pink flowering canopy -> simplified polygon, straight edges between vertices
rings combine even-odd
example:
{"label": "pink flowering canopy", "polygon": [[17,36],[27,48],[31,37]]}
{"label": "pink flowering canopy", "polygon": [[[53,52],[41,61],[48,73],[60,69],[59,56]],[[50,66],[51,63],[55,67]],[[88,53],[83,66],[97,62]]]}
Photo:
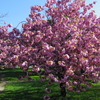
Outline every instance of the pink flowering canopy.
{"label": "pink flowering canopy", "polygon": [[[99,74],[100,68],[100,28],[99,26],[100,22],[100,18],[97,18],[94,12],[95,11],[89,11],[91,12],[87,13],[93,6],[95,3],[87,5],[85,4],[85,0],[74,0],[74,2],[71,2],[71,0],[58,0],[60,1],[52,0],[47,0],[47,2],[43,7],[41,6],[32,6],[31,8],[31,12],[29,16],[31,18],[27,19],[27,23],[23,24],[23,28],[24,30],[23,34],[25,45],[27,45],[27,52],[30,54],[28,60],[32,58],[31,62],[33,66],[33,70],[36,71],[41,74],[42,73],[41,68],[45,69],[44,70],[43,72],[45,77],[47,77],[54,81],[58,83],[65,83],[69,90],[73,90],[75,91],[78,89],[83,90],[85,89],[81,86],[81,82],[82,83],[89,87],[91,85],[85,80],[88,79],[92,79],[95,81],[100,79],[100,72]],[[44,11],[45,9],[45,16],[41,15],[40,11]],[[29,63],[30,64],[27,60],[23,63],[27,63],[24,65],[28,67]],[[30,52],[28,52],[29,49]]]}
{"label": "pink flowering canopy", "polygon": [[[73,2],[70,0],[47,0],[47,1],[44,6],[40,6],[36,5],[31,7],[31,11],[29,17],[29,18],[25,19],[28,21],[22,25],[23,31],[21,34],[18,30],[19,29],[13,29],[13,31],[9,33],[9,39],[10,39],[9,44],[7,41],[7,46],[9,47],[8,52],[9,56],[6,56],[6,66],[10,66],[12,67],[19,66],[26,72],[27,72],[30,65],[32,67],[32,71],[34,71],[41,75],[45,75],[40,79],[44,81],[44,80],[49,79],[49,84],[52,84],[52,82],[56,82],[60,84],[61,90],[61,95],[65,97],[65,88],[66,86],[68,90],[79,92],[80,90],[84,91],[86,87],[92,86],[88,80],[92,80],[96,82],[100,80],[100,19],[99,17],[98,19],[93,10],[89,11],[93,6],[96,2],[94,2],[88,5],[85,4],[85,0],[74,0]],[[47,91],[47,94],[51,92],[48,88],[44,91]],[[50,99],[48,95],[47,95],[43,98],[48,98],[48,100]],[[84,88],[82,84],[83,84],[87,85],[86,86]],[[45,15],[42,14],[42,12],[45,12]],[[10,42],[13,42],[11,46]]]}

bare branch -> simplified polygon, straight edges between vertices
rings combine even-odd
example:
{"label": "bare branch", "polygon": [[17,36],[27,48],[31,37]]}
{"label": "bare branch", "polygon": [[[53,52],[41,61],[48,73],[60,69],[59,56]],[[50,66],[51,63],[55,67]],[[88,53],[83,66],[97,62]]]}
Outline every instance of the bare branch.
{"label": "bare branch", "polygon": [[5,17],[8,13],[4,14],[0,14],[0,18],[1,18]]}

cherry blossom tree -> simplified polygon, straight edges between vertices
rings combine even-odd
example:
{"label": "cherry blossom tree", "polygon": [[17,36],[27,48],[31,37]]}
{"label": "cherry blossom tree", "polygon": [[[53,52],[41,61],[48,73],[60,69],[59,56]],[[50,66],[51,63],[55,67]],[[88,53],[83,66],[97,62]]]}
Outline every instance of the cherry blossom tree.
{"label": "cherry blossom tree", "polygon": [[[100,80],[100,72],[99,74],[100,68],[100,18],[99,18],[95,15],[95,11],[91,10],[91,9],[96,2],[94,2],[88,5],[86,5],[85,0],[73,0],[75,1],[67,0],[47,0],[47,1],[44,6],[40,6],[36,5],[31,7],[31,11],[29,17],[29,18],[25,19],[28,21],[22,25],[23,30],[24,31],[20,33],[18,29],[13,29],[13,31],[9,33],[9,42],[10,43],[6,42],[8,48],[6,49],[8,53],[4,53],[8,56],[5,57],[6,66],[10,66],[12,67],[19,66],[24,70],[22,71],[27,72],[29,68],[29,66],[32,66],[32,70],[34,73],[34,71],[41,75],[42,75],[41,80],[43,81],[48,79],[50,86],[53,82],[57,82],[60,86],[61,90],[61,94],[64,98],[66,95],[66,88],[69,90],[76,92],[85,91],[86,87],[90,87],[92,83],[87,80],[92,80],[96,82]],[[52,92],[51,91],[48,87],[44,90],[48,93]],[[47,94],[44,98],[45,100],[49,100],[50,98]],[[45,15],[44,15],[40,12],[45,11]],[[20,77],[21,79],[24,77]],[[29,78],[28,76],[25,77]]]}
{"label": "cherry blossom tree", "polygon": [[[85,4],[85,0],[74,0],[72,3],[71,0],[58,0],[60,1],[52,0],[47,0],[47,2],[44,7],[39,6],[35,6],[31,7],[31,12],[29,16],[31,18],[27,19],[27,23],[23,24],[23,28],[24,30],[23,35],[22,37],[26,38],[24,42],[27,48],[27,52],[30,51],[29,54],[30,55],[28,60],[31,59],[31,63],[33,66],[33,71],[35,71],[39,73],[44,75],[44,78],[42,77],[44,79],[49,78],[49,83],[52,84],[52,82],[56,82],[60,84],[61,92],[61,96],[66,96],[66,86],[68,90],[79,92],[81,90],[85,91],[85,87],[82,86],[82,83],[89,87],[92,85],[86,80],[92,80],[96,81],[100,79],[100,73],[97,72],[100,71],[100,34],[99,30],[100,18],[97,18],[93,10],[89,12],[88,12],[93,6],[96,2],[94,2],[91,4],[87,5]],[[26,66],[28,67],[30,63],[29,61],[25,60],[22,65]],[[41,15],[40,11],[42,11],[45,10],[46,16]],[[40,70],[44,68],[44,71]]]}

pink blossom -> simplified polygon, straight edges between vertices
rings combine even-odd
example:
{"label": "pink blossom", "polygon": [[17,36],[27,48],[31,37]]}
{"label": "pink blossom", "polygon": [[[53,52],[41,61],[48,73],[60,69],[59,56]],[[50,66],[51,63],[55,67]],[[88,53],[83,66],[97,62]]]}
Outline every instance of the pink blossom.
{"label": "pink blossom", "polygon": [[41,77],[41,81],[45,81],[47,79],[45,77]]}
{"label": "pink blossom", "polygon": [[51,91],[48,87],[47,89],[46,87],[45,92],[50,93],[51,93]]}
{"label": "pink blossom", "polygon": [[58,64],[61,66],[65,66],[66,65],[65,61],[58,61]]}
{"label": "pink blossom", "polygon": [[8,27],[12,27],[12,24],[8,24]]}
{"label": "pink blossom", "polygon": [[25,60],[22,64],[22,66],[27,66],[28,62],[26,61]]}
{"label": "pink blossom", "polygon": [[93,66],[89,67],[86,67],[86,69],[88,72],[92,72],[94,70]]}
{"label": "pink blossom", "polygon": [[79,83],[75,81],[74,82],[75,85]]}
{"label": "pink blossom", "polygon": [[45,95],[44,98],[44,100],[50,100],[50,96],[49,95]]}
{"label": "pink blossom", "polygon": [[54,62],[52,61],[46,61],[46,64],[50,66],[52,66]]}
{"label": "pink blossom", "polygon": [[70,86],[69,85],[68,90],[73,90],[73,88],[74,87]]}
{"label": "pink blossom", "polygon": [[93,4],[96,4],[97,2],[98,1],[94,1]]}
{"label": "pink blossom", "polygon": [[71,57],[67,54],[65,54],[64,56],[63,54],[63,59],[67,60],[68,59]]}

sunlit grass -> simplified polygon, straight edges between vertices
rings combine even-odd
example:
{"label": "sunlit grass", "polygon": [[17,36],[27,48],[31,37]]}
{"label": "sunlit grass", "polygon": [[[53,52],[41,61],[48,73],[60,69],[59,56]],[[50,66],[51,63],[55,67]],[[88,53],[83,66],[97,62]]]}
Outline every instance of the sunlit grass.
{"label": "sunlit grass", "polygon": [[[0,94],[0,100],[43,100],[43,96],[47,94],[44,90],[46,89],[44,88],[50,88],[52,92],[49,94],[51,98],[51,100],[62,100],[62,98],[60,95],[60,89],[58,84],[56,83],[52,84],[54,85],[49,85],[47,81],[43,82],[42,82],[38,80],[38,81],[21,82],[17,82],[9,83],[6,84],[6,87],[4,92]],[[63,97],[63,100],[86,100],[84,99],[89,100],[100,100],[100,82],[98,83],[94,83],[92,88],[87,89],[87,91],[77,93],[75,92],[67,91],[67,95],[64,99]]]}
{"label": "sunlit grass", "polygon": [[[100,100],[100,82],[98,83],[93,83],[93,84],[92,88],[89,88],[85,91],[84,92],[82,91],[78,93],[69,91],[67,91],[67,96],[64,98],[61,97],[60,92],[59,84],[55,83],[54,83],[51,85],[48,84],[48,81],[45,81],[43,82],[39,80],[39,76],[35,73],[34,72],[31,76],[34,81],[20,82],[15,82],[7,83],[6,86],[5,90],[0,94],[0,100],[43,100],[43,96],[47,94],[44,90],[46,89],[44,88],[50,88],[52,92],[49,94],[47,95],[50,95],[51,99],[52,100]],[[17,80],[19,75],[21,74],[25,74],[20,69],[14,70],[8,69],[3,72],[6,74],[5,79],[9,79],[10,81]],[[37,80],[37,81],[34,80],[38,79]]]}

